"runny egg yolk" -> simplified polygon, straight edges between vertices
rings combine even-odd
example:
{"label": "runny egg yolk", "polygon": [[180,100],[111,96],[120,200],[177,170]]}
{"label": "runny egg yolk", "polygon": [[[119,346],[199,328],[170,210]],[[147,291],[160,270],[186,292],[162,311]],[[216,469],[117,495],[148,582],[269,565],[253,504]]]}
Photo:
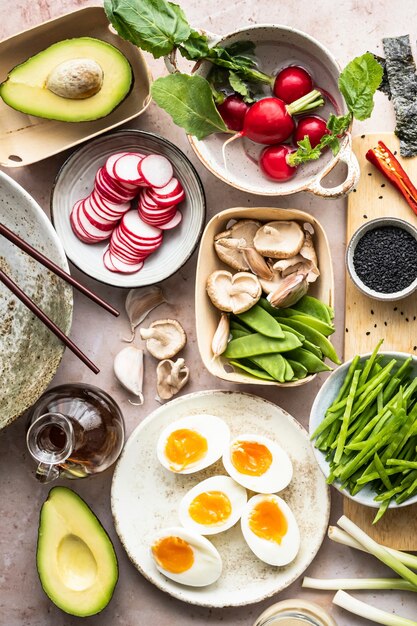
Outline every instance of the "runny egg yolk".
{"label": "runny egg yolk", "polygon": [[183,469],[203,458],[206,454],[208,449],[207,440],[202,435],[195,431],[188,429],[178,429],[170,434],[167,440],[165,448],[165,454],[168,460],[177,468]]}
{"label": "runny egg yolk", "polygon": [[268,470],[272,463],[273,458],[271,453],[267,446],[254,441],[238,441],[233,444],[231,452],[231,461],[234,467],[242,474],[254,476],[261,476]]}
{"label": "runny egg yolk", "polygon": [[288,529],[288,523],[285,516],[276,502],[272,500],[262,500],[253,508],[249,518],[249,527],[253,533],[262,539],[275,542],[280,544]]}
{"label": "runny egg yolk", "polygon": [[189,513],[192,519],[197,523],[204,525],[213,525],[223,523],[230,517],[232,510],[231,502],[225,493],[218,491],[209,491],[207,492],[202,492],[193,499],[189,506]]}
{"label": "runny egg yolk", "polygon": [[192,547],[186,541],[179,537],[169,536],[161,539],[152,546],[152,552],[155,560],[161,568],[172,573],[181,573],[190,569],[194,562],[194,553]]}

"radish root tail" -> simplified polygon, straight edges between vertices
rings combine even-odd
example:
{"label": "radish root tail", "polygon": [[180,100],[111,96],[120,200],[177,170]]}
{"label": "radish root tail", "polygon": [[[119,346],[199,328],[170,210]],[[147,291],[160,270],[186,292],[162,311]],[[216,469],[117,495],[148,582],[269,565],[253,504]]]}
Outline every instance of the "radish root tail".
{"label": "radish root tail", "polygon": [[229,144],[242,136],[242,133],[237,133],[223,143],[222,150],[222,154],[224,166],[227,173],[228,173],[227,161],[226,156],[226,149]]}

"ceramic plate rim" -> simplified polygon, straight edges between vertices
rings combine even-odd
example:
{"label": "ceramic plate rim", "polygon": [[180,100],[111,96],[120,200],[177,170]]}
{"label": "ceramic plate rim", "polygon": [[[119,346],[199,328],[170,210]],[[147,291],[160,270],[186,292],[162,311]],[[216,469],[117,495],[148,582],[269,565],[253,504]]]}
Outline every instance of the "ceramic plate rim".
{"label": "ceramic plate rim", "polygon": [[[70,274],[69,265],[64,248],[51,222],[45,212],[36,200],[32,197],[30,193],[9,175],[4,172],[0,171],[0,181],[3,180],[18,194],[26,200],[33,213],[38,217],[46,232],[55,244],[55,248],[59,258],[59,263],[63,270]],[[44,378],[44,382],[42,390],[37,397],[42,394],[53,379],[65,353],[65,345],[60,343],[60,353],[57,363],[57,370]],[[29,400],[27,405],[22,411],[10,417],[10,415],[4,423],[0,422],[0,431],[11,424],[27,411],[36,399],[33,402]],[[71,289],[70,307],[70,311],[68,323],[68,328],[63,329],[66,334],[69,334],[72,326],[73,316],[73,292]]]}
{"label": "ceramic plate rim", "polygon": [[[321,387],[315,398],[310,412],[309,427],[309,436],[315,430],[320,422],[315,417],[318,411],[318,407],[320,400],[323,396],[323,392],[331,388],[335,375],[348,369],[353,360],[353,358],[345,362],[332,372]],[[373,501],[374,492],[370,492],[368,488],[353,496],[346,490],[342,488],[337,481],[331,484],[339,493],[353,501],[369,508],[377,509],[380,507],[379,503]],[[329,464],[325,459],[324,454],[313,445],[313,452],[318,464],[326,479],[329,475]],[[411,356],[417,366],[417,357],[409,353],[387,350],[379,353],[379,356],[389,356],[406,359]],[[395,502],[391,502],[388,509],[397,509],[409,506],[417,502],[417,494],[405,502],[399,505]],[[360,360],[365,359],[370,357],[372,353],[368,352],[360,355]]]}
{"label": "ceramic plate rim", "polygon": [[190,400],[194,401],[206,396],[222,396],[237,395],[244,396],[269,405],[281,411],[287,421],[302,436],[308,440],[308,431],[292,415],[273,402],[264,398],[251,393],[231,390],[214,389],[195,392],[182,396],[160,406],[150,413],[132,432],[126,442],[121,455],[117,462],[112,480],[111,491],[111,510],[114,526],[120,541],[128,557],[133,565],[144,578],[165,593],[188,604],[211,608],[220,608],[246,606],[260,602],[278,593],[292,584],[299,578],[315,558],[323,542],[329,521],[331,504],[330,489],[326,485],[325,494],[325,504],[324,516],[326,520],[320,533],[317,547],[314,554],[310,554],[308,562],[302,570],[297,572],[288,580],[284,586],[279,586],[274,590],[263,593],[257,598],[239,602],[214,604],[198,598],[191,600],[183,595],[181,585],[177,586],[179,591],[165,588],[161,580],[144,571],[127,547],[121,533],[117,515],[114,491],[116,481],[125,456],[139,434],[143,430],[156,418],[166,410],[166,405],[173,406]]}
{"label": "ceramic plate rim", "polygon": [[188,261],[194,253],[200,242],[206,221],[207,207],[207,202],[204,187],[200,177],[194,165],[183,151],[172,142],[159,134],[138,129],[121,129],[107,133],[103,133],[77,148],[67,157],[60,167],[53,182],[50,195],[50,205],[51,221],[55,228],[54,198],[55,190],[64,169],[70,164],[73,158],[75,158],[86,149],[96,142],[102,141],[106,139],[110,140],[114,137],[120,137],[133,133],[139,137],[143,136],[148,137],[169,146],[177,155],[180,159],[184,160],[191,171],[201,195],[202,207],[198,232],[195,236],[195,242],[189,252],[179,265],[171,266],[175,268],[162,278],[155,280],[150,279],[146,281],[141,281],[137,284],[122,285],[117,279],[118,277],[135,276],[141,276],[138,272],[130,275],[116,273],[105,280],[96,276],[82,268],[73,257],[71,248],[67,249],[61,241],[61,243],[70,261],[78,270],[102,284],[108,285],[124,289],[129,289],[157,284],[169,278],[183,267]]}

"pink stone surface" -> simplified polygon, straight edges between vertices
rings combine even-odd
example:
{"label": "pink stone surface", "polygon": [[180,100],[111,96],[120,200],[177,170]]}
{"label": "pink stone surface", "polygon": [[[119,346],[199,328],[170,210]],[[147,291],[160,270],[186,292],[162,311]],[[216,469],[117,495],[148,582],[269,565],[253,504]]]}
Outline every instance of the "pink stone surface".
{"label": "pink stone surface", "polygon": [[[253,2],[242,0],[226,3],[222,0],[182,0],[181,4],[193,25],[222,34],[250,24],[272,23],[289,25],[313,35],[332,51],[342,64],[367,50],[382,52],[381,37],[408,33],[415,25],[416,9],[413,0],[392,3],[387,0],[319,0],[315,2],[260,0]],[[35,482],[33,465],[26,452],[24,436],[25,420],[21,419],[0,434],[0,529],[0,626],[75,626],[80,620],[62,613],[44,595],[37,577],[35,559],[38,514],[49,488]],[[301,590],[301,578],[278,596],[260,604],[237,609],[212,610],[194,607],[173,599],[152,586],[134,568],[125,554],[113,527],[110,509],[110,489],[112,474],[111,470],[102,476],[69,484],[89,503],[110,534],[119,557],[120,577],[112,602],[100,615],[88,618],[87,623],[98,626],[188,626],[200,624],[252,625],[258,614],[275,601],[296,597],[313,600],[329,610],[340,626],[366,626],[367,620],[352,616],[330,604],[333,593]],[[145,364],[145,405],[135,408],[113,376],[113,357],[125,345],[121,339],[129,334],[128,322],[123,312],[126,291],[99,284],[72,267],[72,274],[122,310],[122,315],[116,320],[76,293],[72,338],[102,369],[95,377],[67,350],[53,384],[80,381],[95,384],[107,390],[119,403],[124,413],[128,435],[158,404],[155,400],[155,360],[147,354]],[[322,222],[330,241],[335,274],[337,332],[334,339],[338,352],[342,353],[344,310],[345,200],[325,201],[304,193],[276,200],[257,198],[229,188],[206,171],[194,155],[182,130],[175,127],[168,116],[152,104],[146,113],[128,126],[159,133],[174,142],[189,156],[199,172],[207,193],[208,218],[223,209],[236,206],[277,206],[298,208],[310,212]],[[212,377],[204,370],[196,346],[193,299],[196,258],[195,253],[182,270],[162,284],[169,303],[151,314],[149,320],[168,316],[180,319],[188,333],[188,344],[183,354],[191,370],[191,380],[184,393],[207,389],[224,389],[233,387]],[[80,0],[17,0],[14,4],[0,0],[0,38],[4,38],[54,17],[96,3]],[[387,576],[389,571],[368,556],[334,544],[326,539],[316,559],[306,572],[317,577]],[[59,168],[69,153],[63,153],[53,158],[25,168],[8,169],[7,173],[24,186],[47,212],[52,182]],[[323,374],[309,385],[292,390],[251,386],[238,388],[274,401],[307,426],[310,405],[324,379]],[[417,602],[415,594],[356,592],[357,596],[381,608],[416,620]],[[356,132],[391,131],[394,127],[392,106],[378,93],[373,118],[355,128]],[[332,522],[341,514],[341,498],[332,490]],[[165,72],[163,61],[147,57],[155,78]],[[339,181],[336,173],[329,182]]]}

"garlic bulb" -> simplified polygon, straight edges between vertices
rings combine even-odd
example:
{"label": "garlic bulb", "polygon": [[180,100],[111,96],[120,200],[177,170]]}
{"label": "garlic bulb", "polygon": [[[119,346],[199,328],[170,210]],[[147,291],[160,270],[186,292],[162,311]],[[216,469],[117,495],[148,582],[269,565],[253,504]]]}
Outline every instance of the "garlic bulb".
{"label": "garlic bulb", "polygon": [[133,346],[128,346],[121,350],[116,356],[114,360],[114,372],[116,377],[122,385],[139,399],[138,405],[142,405],[144,401],[142,390],[143,386],[143,351]]}
{"label": "garlic bulb", "polygon": [[167,301],[166,300],[161,288],[157,286],[149,286],[147,287],[134,289],[130,290],[126,298],[125,307],[131,326],[132,335],[130,339],[124,339],[128,342],[133,342],[135,335],[135,329],[147,316],[152,310]]}

